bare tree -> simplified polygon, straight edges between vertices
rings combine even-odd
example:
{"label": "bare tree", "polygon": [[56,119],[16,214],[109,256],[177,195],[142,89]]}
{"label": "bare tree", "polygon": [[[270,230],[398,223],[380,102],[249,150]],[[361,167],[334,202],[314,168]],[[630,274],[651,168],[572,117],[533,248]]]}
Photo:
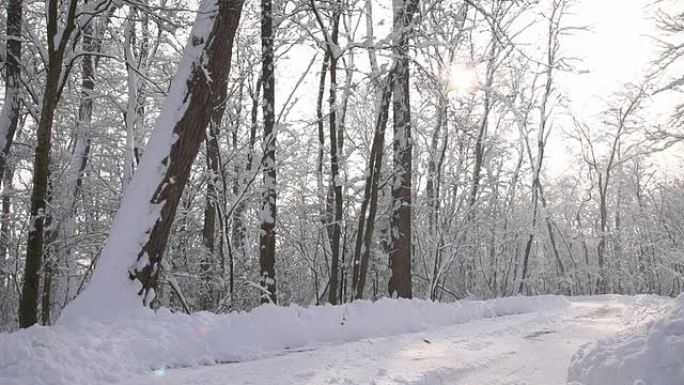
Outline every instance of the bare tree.
{"label": "bare tree", "polygon": [[412,152],[411,121],[409,79],[409,58],[408,45],[412,29],[412,21],[418,7],[418,0],[393,0],[393,32],[394,36],[393,49],[393,54],[397,57],[395,73],[392,79],[393,91],[392,95],[394,139],[393,145],[394,153],[393,163],[394,167],[394,178],[392,188],[392,211],[390,219],[391,234],[390,255],[391,276],[388,289],[391,296],[397,296],[407,298],[412,298],[412,278],[411,274],[412,254],[412,186]]}
{"label": "bare tree", "polygon": [[264,175],[264,190],[262,194],[260,252],[260,267],[261,285],[264,291],[262,302],[277,303],[275,275],[275,256],[276,236],[275,232],[277,188],[276,181],[276,160],[275,93],[274,60],[274,37],[272,0],[262,0],[262,16],[261,20],[262,46],[263,102],[264,131],[263,138],[264,153],[262,164]]}

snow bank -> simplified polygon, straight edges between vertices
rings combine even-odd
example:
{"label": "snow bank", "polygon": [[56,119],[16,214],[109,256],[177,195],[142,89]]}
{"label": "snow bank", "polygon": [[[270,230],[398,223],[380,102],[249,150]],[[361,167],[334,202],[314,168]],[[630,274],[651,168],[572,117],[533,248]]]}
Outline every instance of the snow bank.
{"label": "snow bank", "polygon": [[684,384],[684,293],[674,300],[661,317],[651,321],[640,327],[631,328],[627,333],[592,344],[585,345],[574,356],[568,374],[568,383],[585,385],[671,385]]}
{"label": "snow bank", "polygon": [[297,350],[314,349],[319,346],[374,337],[379,337],[426,330],[440,326],[486,318],[560,308],[568,305],[567,299],[555,296],[516,297],[484,301],[462,301],[448,305],[419,300],[396,300],[386,299],[375,302],[361,301],[341,306],[324,306],[304,308],[298,306],[280,307],[265,305],[247,313],[235,313],[220,315],[202,312],[191,315],[173,314],[165,310],[147,313],[133,319],[120,318],[105,322],[82,319],[52,327],[36,326],[10,334],[0,334],[0,384],[5,385],[90,385],[120,381],[132,375],[154,370],[158,375],[168,368],[214,364],[263,358]]}

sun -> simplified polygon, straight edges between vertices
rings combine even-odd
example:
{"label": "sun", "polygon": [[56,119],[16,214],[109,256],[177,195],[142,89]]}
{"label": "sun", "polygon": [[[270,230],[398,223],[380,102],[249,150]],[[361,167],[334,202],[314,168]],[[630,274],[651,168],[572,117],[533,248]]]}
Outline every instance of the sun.
{"label": "sun", "polygon": [[477,85],[477,77],[475,71],[472,67],[462,64],[452,64],[449,69],[447,76],[447,90],[461,93],[473,90]]}

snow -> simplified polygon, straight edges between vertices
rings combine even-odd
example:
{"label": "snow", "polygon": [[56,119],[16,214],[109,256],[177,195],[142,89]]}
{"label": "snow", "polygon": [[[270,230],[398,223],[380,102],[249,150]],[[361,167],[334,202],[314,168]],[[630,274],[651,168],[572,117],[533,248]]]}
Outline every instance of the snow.
{"label": "snow", "polygon": [[645,314],[654,314],[669,300],[656,297],[631,297],[604,296],[572,299],[572,305],[526,313],[476,320],[409,334],[361,340],[340,345],[291,349],[289,353],[253,361],[151,372],[135,376],[123,382],[128,385],[162,384],[167,385],[247,385],[320,385],[325,384],[368,385],[558,385],[566,384],[567,369],[573,354],[584,344],[615,334],[643,320]]}
{"label": "snow", "polygon": [[[149,383],[149,376],[167,375],[179,368],[263,359],[295,351],[321,349],[346,342],[433,330],[440,327],[516,314],[562,311],[569,308],[569,302],[564,297],[542,296],[538,297],[516,297],[484,301],[465,301],[443,304],[420,300],[384,299],[376,302],[360,301],[340,306],[323,306],[304,308],[297,306],[282,307],[264,305],[250,312],[219,315],[203,312],[188,315],[161,310],[155,313],[149,311],[111,319],[81,317],[52,327],[35,326],[9,334],[0,334],[0,385],[90,385],[114,383],[143,378],[140,383]],[[272,376],[280,373],[267,370]],[[279,383],[271,381],[258,383],[268,384]],[[529,315],[534,320],[539,315]],[[305,362],[308,369],[312,362]]]}
{"label": "snow", "polygon": [[591,385],[671,385],[684,384],[684,295],[680,295],[667,308],[660,317],[655,317],[651,314],[641,315],[648,321],[635,325],[627,331],[617,336],[584,346],[573,359],[568,375],[568,380],[574,384]]}

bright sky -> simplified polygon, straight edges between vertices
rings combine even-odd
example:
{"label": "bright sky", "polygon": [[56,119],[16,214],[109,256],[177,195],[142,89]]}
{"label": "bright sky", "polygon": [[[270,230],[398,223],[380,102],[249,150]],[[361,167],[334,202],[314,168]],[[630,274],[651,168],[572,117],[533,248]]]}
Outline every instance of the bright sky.
{"label": "bright sky", "polygon": [[[572,110],[580,116],[589,119],[605,109],[607,100],[627,82],[636,82],[647,69],[655,54],[653,41],[650,36],[655,34],[655,26],[647,11],[650,0],[578,0],[572,25],[585,25],[590,30],[566,37],[561,43],[567,50],[566,54],[583,59],[577,67],[580,73],[566,74],[559,76],[559,86],[566,97]],[[557,126],[549,139],[549,149],[546,161],[546,170],[552,176],[564,175],[569,167],[574,167],[575,160],[572,149],[575,144],[568,141],[562,127]]]}
{"label": "bright sky", "polygon": [[579,68],[589,71],[578,76],[572,76],[568,79],[573,85],[566,85],[568,94],[571,99],[573,107],[582,113],[594,113],[601,109],[600,100],[609,97],[612,92],[619,89],[625,82],[637,80],[653,57],[653,43],[650,37],[655,31],[653,23],[648,17],[646,9],[649,0],[580,0],[576,10],[577,19],[589,27],[591,31],[579,33],[577,37],[568,39],[568,45],[573,55],[581,56],[583,62]]}

